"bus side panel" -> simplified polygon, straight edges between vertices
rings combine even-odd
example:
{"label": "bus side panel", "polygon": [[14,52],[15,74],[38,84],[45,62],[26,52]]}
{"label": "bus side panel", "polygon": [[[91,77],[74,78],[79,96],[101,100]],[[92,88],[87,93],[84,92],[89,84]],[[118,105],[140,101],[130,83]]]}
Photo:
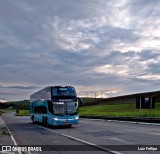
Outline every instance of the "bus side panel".
{"label": "bus side panel", "polygon": [[39,101],[35,101],[31,103],[30,104],[30,119],[32,120],[34,116],[34,120],[38,122],[43,123],[44,121],[42,120],[48,116],[48,101],[44,100],[44,101],[37,100]]}

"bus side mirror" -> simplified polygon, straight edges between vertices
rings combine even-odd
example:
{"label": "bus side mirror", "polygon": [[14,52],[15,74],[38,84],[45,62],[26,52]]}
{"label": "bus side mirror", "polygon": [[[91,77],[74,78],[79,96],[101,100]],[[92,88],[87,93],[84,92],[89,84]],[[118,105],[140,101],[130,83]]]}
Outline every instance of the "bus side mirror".
{"label": "bus side mirror", "polygon": [[82,104],[82,99],[78,97],[77,96],[78,106],[78,107],[82,107],[83,105],[82,106],[83,102]]}

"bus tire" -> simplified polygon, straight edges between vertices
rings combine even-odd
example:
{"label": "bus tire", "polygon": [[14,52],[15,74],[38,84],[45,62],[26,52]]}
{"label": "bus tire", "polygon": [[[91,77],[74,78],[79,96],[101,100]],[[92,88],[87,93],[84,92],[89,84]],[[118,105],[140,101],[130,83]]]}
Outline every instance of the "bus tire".
{"label": "bus tire", "polygon": [[69,128],[73,127],[72,126],[72,124],[66,126]]}
{"label": "bus tire", "polygon": [[43,120],[42,123],[44,127],[45,125],[45,118],[43,116]]}
{"label": "bus tire", "polygon": [[35,124],[36,122],[34,116],[32,116],[32,123]]}
{"label": "bus tire", "polygon": [[45,126],[48,127],[48,118],[46,116],[45,121]]}

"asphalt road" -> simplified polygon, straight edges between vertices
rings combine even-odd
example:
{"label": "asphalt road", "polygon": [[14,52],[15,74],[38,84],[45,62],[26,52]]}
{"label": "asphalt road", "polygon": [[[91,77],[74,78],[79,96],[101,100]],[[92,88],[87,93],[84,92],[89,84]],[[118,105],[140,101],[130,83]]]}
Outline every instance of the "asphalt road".
{"label": "asphalt road", "polygon": [[[22,117],[16,116],[12,113],[7,114],[3,115],[3,119],[5,123],[9,129],[15,140],[18,145],[52,145],[48,147],[49,151],[43,152],[33,152],[36,153],[58,153],[62,154],[64,153],[68,154],[73,153],[80,154],[78,153],[95,154],[111,153],[120,154],[122,153],[127,154],[137,154],[156,153],[160,153],[160,151],[143,151],[147,144],[148,150],[151,150],[150,146],[156,148],[155,144],[156,145],[160,145],[160,125],[158,124],[137,123],[133,122],[124,122],[99,120],[85,119],[80,119],[80,124],[71,128],[47,128],[42,126],[38,124],[32,124],[29,117]],[[139,151],[132,151],[132,148],[137,150],[139,147]]]}

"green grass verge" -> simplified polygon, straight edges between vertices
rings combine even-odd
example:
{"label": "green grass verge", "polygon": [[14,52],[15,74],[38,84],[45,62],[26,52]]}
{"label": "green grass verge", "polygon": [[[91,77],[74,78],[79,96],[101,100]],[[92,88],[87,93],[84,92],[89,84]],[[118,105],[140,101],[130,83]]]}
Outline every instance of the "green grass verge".
{"label": "green grass verge", "polygon": [[152,108],[151,113],[149,109],[143,109],[142,108],[141,113],[139,109],[136,109],[136,105],[132,103],[133,104],[123,104],[107,105],[100,105],[85,107],[81,107],[79,110],[80,115],[83,116],[123,116],[140,117],[160,117],[160,103],[156,103],[156,105],[155,109],[153,109]]}
{"label": "green grass verge", "polygon": [[[136,109],[136,105],[132,103],[130,104],[124,104],[106,105],[100,105],[84,107],[79,108],[79,112],[81,116],[116,116],[123,116],[140,117],[160,117],[160,102],[155,104],[155,109],[152,109],[151,112],[147,109],[143,109],[142,108],[141,113],[139,109]],[[19,113],[16,113],[16,116],[29,116],[29,110],[19,110]]]}
{"label": "green grass verge", "polygon": [[29,110],[19,110],[19,113],[14,114],[17,116],[29,116]]}

